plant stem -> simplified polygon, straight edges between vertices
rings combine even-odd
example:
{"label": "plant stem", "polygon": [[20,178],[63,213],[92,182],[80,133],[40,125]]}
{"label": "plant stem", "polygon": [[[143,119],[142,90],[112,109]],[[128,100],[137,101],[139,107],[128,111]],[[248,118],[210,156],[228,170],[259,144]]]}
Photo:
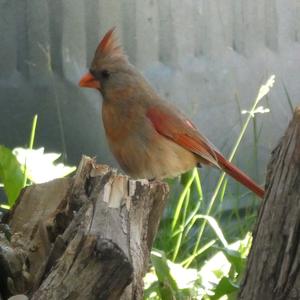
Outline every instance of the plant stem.
{"label": "plant stem", "polygon": [[187,210],[190,200],[190,189],[188,189],[185,198],[184,208],[183,212],[182,219],[180,227],[180,231],[177,239],[175,248],[173,254],[172,260],[173,262],[176,260],[181,244],[185,227],[186,220]]}
{"label": "plant stem", "polygon": [[[37,125],[37,121],[38,117],[37,114],[35,114],[32,123],[31,133],[30,136],[29,145],[28,149],[32,150],[33,148],[35,137],[36,129]],[[25,165],[24,176],[23,187],[25,187],[27,183],[27,178],[28,178],[27,174],[26,159],[25,161]]]}
{"label": "plant stem", "polygon": [[175,230],[175,228],[177,223],[179,219],[181,209],[185,198],[194,180],[197,171],[193,170],[193,171],[187,183],[184,188],[184,189],[181,193],[176,207],[174,216],[173,221],[171,226],[173,233]]}

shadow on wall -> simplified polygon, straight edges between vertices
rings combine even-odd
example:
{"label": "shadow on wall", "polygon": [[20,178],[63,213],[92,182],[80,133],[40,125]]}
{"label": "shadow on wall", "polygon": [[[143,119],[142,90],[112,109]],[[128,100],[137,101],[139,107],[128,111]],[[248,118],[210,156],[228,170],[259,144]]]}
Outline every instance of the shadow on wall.
{"label": "shadow on wall", "polygon": [[[286,126],[291,114],[287,98],[286,90],[291,100],[299,98],[300,80],[299,72],[300,66],[299,48],[300,11],[296,3],[283,4],[280,0],[248,1],[163,0],[131,1],[70,0],[60,1],[33,0],[23,1],[12,0],[0,3],[0,36],[2,44],[0,51],[0,142],[10,147],[24,145],[28,139],[32,117],[36,112],[39,116],[36,144],[45,146],[47,150],[63,152],[71,164],[78,162],[82,153],[97,157],[100,162],[112,163],[113,159],[108,150],[99,116],[99,96],[96,91],[78,89],[77,82],[88,66],[101,36],[111,26],[116,25],[126,52],[131,62],[139,68],[163,96],[175,102],[192,118],[204,134],[226,154],[230,149],[240,129],[242,117],[240,109],[248,109],[260,86],[270,74],[276,74],[277,82],[264,105],[271,108],[270,114],[259,116],[257,124],[259,131],[257,164],[260,168],[259,177],[263,179],[263,171],[269,153]],[[240,166],[253,172],[250,161],[254,156],[254,142],[253,133],[250,129],[240,151]]]}

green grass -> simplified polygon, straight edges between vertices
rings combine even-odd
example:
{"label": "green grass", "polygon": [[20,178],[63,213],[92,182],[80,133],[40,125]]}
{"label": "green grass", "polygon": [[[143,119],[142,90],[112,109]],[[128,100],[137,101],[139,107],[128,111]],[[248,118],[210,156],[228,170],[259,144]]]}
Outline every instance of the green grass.
{"label": "green grass", "polygon": [[[28,149],[30,150],[34,149],[33,148],[35,137],[37,125],[38,116],[39,115],[35,114],[32,122],[32,126],[30,136],[29,145]],[[24,176],[23,186],[24,188],[27,184],[28,176],[27,170],[26,163],[25,161]]]}

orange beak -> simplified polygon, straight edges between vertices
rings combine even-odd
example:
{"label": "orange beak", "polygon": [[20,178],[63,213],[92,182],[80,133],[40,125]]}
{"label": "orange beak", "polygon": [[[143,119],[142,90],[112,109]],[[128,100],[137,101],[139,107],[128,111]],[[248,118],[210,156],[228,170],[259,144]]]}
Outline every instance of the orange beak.
{"label": "orange beak", "polygon": [[79,86],[82,87],[93,88],[101,90],[101,85],[99,81],[89,72],[87,72],[81,79],[79,83]]}

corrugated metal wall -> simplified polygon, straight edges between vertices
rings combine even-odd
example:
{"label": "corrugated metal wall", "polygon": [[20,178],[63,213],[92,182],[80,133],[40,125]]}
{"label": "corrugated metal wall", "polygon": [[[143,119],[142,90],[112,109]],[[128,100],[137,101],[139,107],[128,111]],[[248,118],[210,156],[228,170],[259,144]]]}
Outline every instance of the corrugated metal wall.
{"label": "corrugated metal wall", "polygon": [[[277,82],[264,105],[270,107],[271,113],[258,117],[257,127],[260,134],[258,141],[258,164],[261,179],[268,154],[287,125],[291,112],[287,99],[286,90],[294,104],[299,103],[300,87],[300,1],[242,0],[129,0],[125,1],[109,0],[0,0],[0,142],[10,147],[27,143],[33,113],[39,113],[37,144],[46,146],[48,150],[65,151],[70,162],[79,161],[81,153],[98,156],[99,161],[111,161],[98,116],[99,98],[95,91],[79,89],[76,83],[89,64],[99,39],[111,26],[116,25],[123,44],[131,62],[139,68],[163,95],[179,105],[190,116],[209,139],[227,154],[240,129],[242,117],[239,110],[249,108],[261,84],[273,73],[277,75]],[[255,171],[248,163],[255,155],[253,132],[251,127],[239,155],[240,164]]]}

